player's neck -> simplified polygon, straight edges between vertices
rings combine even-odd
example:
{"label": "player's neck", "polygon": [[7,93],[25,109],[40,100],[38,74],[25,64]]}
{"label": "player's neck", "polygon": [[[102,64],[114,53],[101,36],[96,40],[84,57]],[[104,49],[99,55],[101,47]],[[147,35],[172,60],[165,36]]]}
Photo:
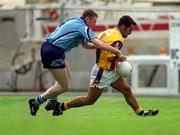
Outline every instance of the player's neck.
{"label": "player's neck", "polygon": [[114,29],[118,30],[122,35],[120,28],[117,26],[115,26]]}

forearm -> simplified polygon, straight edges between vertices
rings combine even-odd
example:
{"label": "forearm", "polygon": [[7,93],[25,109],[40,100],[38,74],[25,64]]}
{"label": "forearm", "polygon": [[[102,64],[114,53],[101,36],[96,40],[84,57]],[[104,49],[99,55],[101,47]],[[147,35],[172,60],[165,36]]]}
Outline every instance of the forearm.
{"label": "forearm", "polygon": [[121,54],[120,50],[116,48],[106,44],[106,43],[101,44],[103,45],[98,46],[98,48],[106,51],[109,51],[117,55],[118,58]]}
{"label": "forearm", "polygon": [[87,43],[85,46],[83,43],[82,47],[86,49],[96,49],[95,45],[92,43]]}
{"label": "forearm", "polygon": [[108,45],[100,40],[98,39],[93,39],[92,42],[96,47],[97,48],[101,49],[102,50],[109,51],[115,54],[116,54],[117,57],[120,57],[121,53],[119,49],[116,48],[109,45]]}

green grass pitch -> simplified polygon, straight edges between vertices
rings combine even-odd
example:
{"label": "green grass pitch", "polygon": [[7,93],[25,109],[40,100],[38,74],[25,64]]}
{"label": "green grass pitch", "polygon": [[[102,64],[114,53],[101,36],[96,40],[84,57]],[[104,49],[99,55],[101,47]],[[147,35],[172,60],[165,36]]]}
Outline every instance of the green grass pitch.
{"label": "green grass pitch", "polygon": [[[29,110],[27,102],[31,96],[0,96],[0,135],[180,135],[180,99],[176,98],[143,98],[141,97],[137,98],[142,107],[146,109],[158,108],[160,111],[159,115],[154,117],[138,117],[126,103],[123,97],[109,96],[103,96],[97,101],[95,105],[90,106],[86,107],[82,107],[77,109],[71,109],[64,112],[64,115],[57,117],[52,117],[52,112],[48,112],[44,110],[44,104],[40,109],[36,117],[32,117],[29,113]],[[60,99],[63,100],[68,100],[73,98],[75,96],[65,96]]]}

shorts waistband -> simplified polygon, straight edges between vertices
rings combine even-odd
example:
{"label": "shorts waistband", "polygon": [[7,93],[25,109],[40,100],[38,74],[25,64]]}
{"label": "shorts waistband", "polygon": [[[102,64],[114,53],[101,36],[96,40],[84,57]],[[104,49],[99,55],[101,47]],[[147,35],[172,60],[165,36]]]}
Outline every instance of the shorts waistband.
{"label": "shorts waistband", "polygon": [[45,43],[44,41],[42,45],[48,45],[55,48],[59,50],[59,51],[64,53],[65,50],[62,48],[60,48],[56,46],[51,43],[50,43],[47,41],[45,41]]}

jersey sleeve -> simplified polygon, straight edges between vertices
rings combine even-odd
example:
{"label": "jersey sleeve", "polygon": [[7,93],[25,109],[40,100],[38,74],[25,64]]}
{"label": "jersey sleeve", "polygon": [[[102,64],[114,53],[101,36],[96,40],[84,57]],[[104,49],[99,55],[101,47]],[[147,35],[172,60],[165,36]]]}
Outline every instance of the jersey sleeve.
{"label": "jersey sleeve", "polygon": [[[121,49],[123,45],[121,41],[117,40],[118,41],[114,41],[111,45],[112,46],[119,49],[120,50]],[[107,56],[108,59],[112,59],[117,57],[116,56],[115,54],[111,52],[107,52],[106,56]]]}
{"label": "jersey sleeve", "polygon": [[83,44],[87,44],[89,42],[94,38],[98,38],[97,37],[93,31],[89,28],[86,26],[84,28],[83,26],[81,30],[80,28],[80,32],[83,36],[84,37]]}

